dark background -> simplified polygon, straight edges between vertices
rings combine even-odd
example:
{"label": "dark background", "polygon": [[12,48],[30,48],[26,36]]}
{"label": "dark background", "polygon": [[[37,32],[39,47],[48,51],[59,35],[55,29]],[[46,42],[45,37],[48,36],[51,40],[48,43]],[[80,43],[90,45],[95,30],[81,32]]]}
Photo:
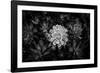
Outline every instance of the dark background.
{"label": "dark background", "polygon": [[[90,14],[84,13],[71,13],[57,12],[35,11],[25,11],[25,9],[22,13],[22,45],[22,61],[24,62],[41,61],[47,61],[64,60],[69,60],[86,59],[90,59]],[[51,27],[58,24],[61,25],[68,29],[68,42],[66,42],[66,45],[61,47],[61,49],[60,49],[56,46],[57,47],[53,47],[51,43],[47,40],[45,29],[48,33],[48,31],[53,28]],[[77,26],[76,27],[73,25],[77,24]]]}

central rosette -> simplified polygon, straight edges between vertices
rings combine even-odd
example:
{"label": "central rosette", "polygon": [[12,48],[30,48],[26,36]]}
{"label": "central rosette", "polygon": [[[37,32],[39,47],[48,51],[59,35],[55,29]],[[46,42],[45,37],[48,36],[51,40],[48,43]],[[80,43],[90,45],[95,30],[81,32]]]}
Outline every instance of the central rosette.
{"label": "central rosette", "polygon": [[53,26],[52,30],[51,28],[48,34],[49,36],[49,41],[53,43],[54,46],[58,45],[56,46],[61,47],[63,44],[63,46],[67,44],[66,43],[68,40],[68,33],[67,35],[68,30],[63,26],[59,25],[54,25],[56,26]]}

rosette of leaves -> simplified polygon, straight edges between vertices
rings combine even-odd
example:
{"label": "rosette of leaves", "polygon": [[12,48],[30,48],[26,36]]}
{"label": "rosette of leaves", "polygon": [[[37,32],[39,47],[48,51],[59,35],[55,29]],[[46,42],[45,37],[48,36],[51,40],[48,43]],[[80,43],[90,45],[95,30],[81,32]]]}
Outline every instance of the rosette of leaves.
{"label": "rosette of leaves", "polygon": [[[69,50],[72,50],[73,54],[73,59],[76,59],[87,58],[85,54],[87,53],[86,50],[88,47],[89,49],[89,37],[88,39],[89,33],[88,34],[89,30],[88,32],[89,28],[87,25],[88,25],[86,21],[83,23],[81,22],[79,18],[75,18],[74,20],[76,21],[72,22],[68,25],[69,31],[69,33],[70,37],[69,37],[71,41],[72,44]],[[86,18],[84,17],[83,16],[84,19],[83,20]],[[87,50],[88,52],[89,52],[89,50]],[[84,23],[85,23],[85,24],[84,25]],[[88,53],[88,54],[89,54],[89,53]]]}
{"label": "rosette of leaves", "polygon": [[[24,62],[35,61],[43,61],[47,60],[45,61],[50,60],[56,59],[54,58],[54,54],[52,50],[53,49],[55,48],[51,46],[51,42],[50,44],[48,40],[47,42],[47,38],[45,36],[48,29],[48,23],[44,22],[42,24],[42,21],[40,20],[44,20],[43,19],[39,20],[41,19],[38,17],[33,17],[35,18],[32,18],[30,23],[24,25],[23,32],[23,60]],[[41,23],[39,23],[40,21]]]}
{"label": "rosette of leaves", "polygon": [[82,25],[82,24],[77,17],[76,19],[75,17],[74,21],[68,24],[69,32],[69,37],[71,42],[69,43],[72,43],[70,47],[69,45],[69,49],[70,51],[68,52],[74,52],[71,54],[73,54],[72,58],[74,59],[75,58],[80,58],[81,54],[80,56],[81,52],[81,50],[80,45],[81,47],[80,43],[81,45],[81,39],[82,39],[81,35],[83,30]]}

